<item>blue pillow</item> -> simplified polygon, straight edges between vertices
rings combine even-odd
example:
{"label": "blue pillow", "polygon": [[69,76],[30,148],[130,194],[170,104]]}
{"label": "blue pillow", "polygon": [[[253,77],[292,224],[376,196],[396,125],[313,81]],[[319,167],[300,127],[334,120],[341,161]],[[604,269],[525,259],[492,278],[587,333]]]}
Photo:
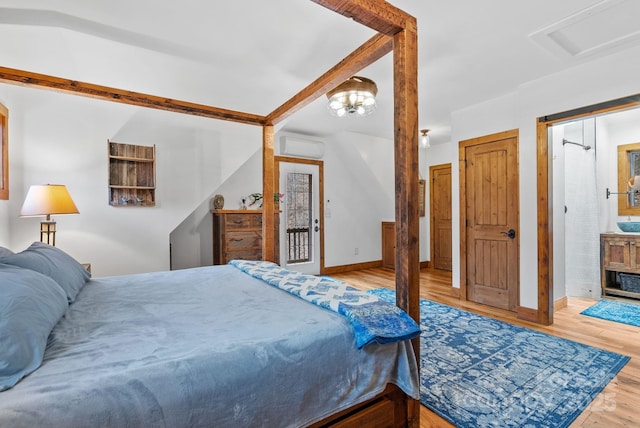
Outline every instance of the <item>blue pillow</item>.
{"label": "blue pillow", "polygon": [[11,388],[24,377],[38,368],[42,362],[49,334],[68,308],[67,296],[60,286],[52,279],[35,271],[8,265],[0,264],[0,391]]}
{"label": "blue pillow", "polygon": [[30,247],[19,253],[0,258],[0,262],[33,270],[50,277],[55,280],[66,293],[69,303],[73,303],[79,291],[90,277],[89,272],[78,262],[70,256],[58,248],[39,242],[34,242]]}
{"label": "blue pillow", "polygon": [[0,257],[8,256],[9,255],[13,255],[14,253],[13,251],[9,249],[4,247],[0,247]]}

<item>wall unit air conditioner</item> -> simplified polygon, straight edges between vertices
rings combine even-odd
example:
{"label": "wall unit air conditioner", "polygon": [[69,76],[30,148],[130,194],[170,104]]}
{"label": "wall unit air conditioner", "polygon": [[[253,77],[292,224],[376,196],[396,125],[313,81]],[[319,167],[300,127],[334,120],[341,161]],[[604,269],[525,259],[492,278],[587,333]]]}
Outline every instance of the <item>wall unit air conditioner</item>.
{"label": "wall unit air conditioner", "polygon": [[284,136],[280,138],[280,153],[285,156],[300,157],[316,159],[321,159],[324,154],[324,142],[309,140],[298,137]]}

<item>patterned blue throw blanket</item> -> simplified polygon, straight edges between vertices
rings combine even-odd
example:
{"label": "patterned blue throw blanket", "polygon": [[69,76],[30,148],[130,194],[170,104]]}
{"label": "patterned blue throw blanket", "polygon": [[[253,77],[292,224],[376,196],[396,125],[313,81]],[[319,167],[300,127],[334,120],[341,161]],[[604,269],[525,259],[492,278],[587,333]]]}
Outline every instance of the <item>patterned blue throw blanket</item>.
{"label": "patterned blue throw blanket", "polygon": [[372,342],[384,344],[415,338],[420,334],[420,327],[410,316],[396,306],[374,296],[351,287],[340,281],[330,278],[303,274],[285,269],[271,262],[259,261],[231,260],[229,264],[254,277],[267,283],[326,309],[333,311],[346,317],[352,325],[356,340],[356,344],[359,349]]}

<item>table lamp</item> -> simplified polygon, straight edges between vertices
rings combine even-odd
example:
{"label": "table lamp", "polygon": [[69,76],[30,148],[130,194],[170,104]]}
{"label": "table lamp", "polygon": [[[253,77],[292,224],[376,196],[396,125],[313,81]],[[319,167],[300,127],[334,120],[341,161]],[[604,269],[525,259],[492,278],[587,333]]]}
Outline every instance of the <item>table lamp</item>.
{"label": "table lamp", "polygon": [[64,185],[49,184],[43,185],[32,185],[27,194],[20,212],[20,216],[46,216],[46,220],[41,222],[40,241],[55,246],[55,242],[56,222],[51,219],[51,214],[77,214],[79,212],[69,193]]}

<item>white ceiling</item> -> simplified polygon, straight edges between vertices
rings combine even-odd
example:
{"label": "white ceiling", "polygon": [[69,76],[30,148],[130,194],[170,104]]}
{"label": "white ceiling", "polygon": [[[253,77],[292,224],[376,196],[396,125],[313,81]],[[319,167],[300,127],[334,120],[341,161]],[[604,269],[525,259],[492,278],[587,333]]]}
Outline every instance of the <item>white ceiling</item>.
{"label": "white ceiling", "polygon": [[[300,0],[186,0],[178,1],[155,0],[0,0],[0,65],[262,115],[268,114],[371,37],[375,32],[310,1]],[[393,0],[389,1],[417,18],[419,31],[419,127],[430,128],[433,143],[449,140],[451,111],[517,90],[520,84],[640,43],[640,3],[636,0],[547,0],[527,1],[499,0]],[[324,99],[317,100],[282,124],[288,130],[324,136],[344,129],[392,139],[392,54],[359,73],[378,82],[378,110],[368,118],[334,118],[327,113]]]}

